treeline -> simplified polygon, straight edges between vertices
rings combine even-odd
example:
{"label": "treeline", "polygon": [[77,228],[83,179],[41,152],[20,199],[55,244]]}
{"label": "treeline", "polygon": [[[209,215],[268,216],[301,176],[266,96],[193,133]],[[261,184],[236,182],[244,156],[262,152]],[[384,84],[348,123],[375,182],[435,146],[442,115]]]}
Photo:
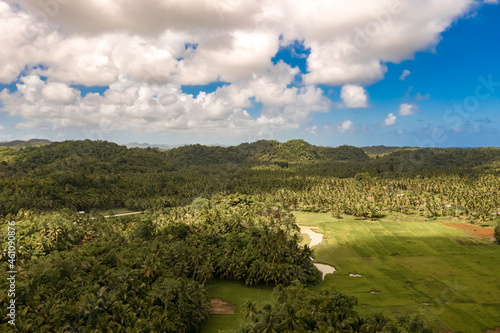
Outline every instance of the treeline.
{"label": "treeline", "polygon": [[[442,193],[438,190],[428,190],[427,183],[441,183],[435,186],[447,187],[451,178],[455,185],[460,185],[465,196],[474,197],[475,202],[485,196],[483,188],[474,185],[482,179],[492,180],[495,185],[500,174],[500,149],[492,148],[462,149],[452,148],[399,150],[378,158],[371,159],[359,148],[344,146],[333,148],[313,146],[302,140],[294,140],[283,143],[264,140],[228,148],[194,145],[163,151],[156,149],[127,148],[106,141],[70,141],[15,150],[7,148],[0,151],[0,215],[13,214],[24,208],[40,211],[48,211],[66,208],[74,210],[110,209],[123,206],[134,210],[157,209],[187,205],[196,197],[210,198],[216,195],[239,193],[254,195],[278,194],[281,198],[283,191],[296,198],[305,198],[298,207],[311,205],[328,206],[321,201],[329,200],[332,204],[339,199],[330,193],[321,194],[314,189],[337,184],[342,179],[358,177],[371,179],[372,191],[391,194],[385,188],[397,187],[400,182],[422,184],[412,189],[427,197],[403,204],[404,208],[424,204],[432,209],[428,202],[462,207],[472,212],[485,211],[489,204],[482,208],[475,204],[469,204],[467,198],[455,200],[452,193]],[[377,201],[380,196],[366,199],[386,210],[393,204]],[[486,196],[487,202],[498,208],[493,199]],[[343,212],[348,213],[353,210],[347,207]],[[349,190],[357,190],[349,185]]]}
{"label": "treeline", "polygon": [[27,141],[21,140],[17,140],[6,142],[0,142],[0,147],[15,147],[19,148],[26,147],[40,146],[49,144],[52,142],[51,141],[44,139],[31,139]]}
{"label": "treeline", "polygon": [[396,212],[404,214],[415,214],[430,217],[446,216],[460,218],[472,222],[487,223],[500,215],[497,211],[500,206],[500,176],[486,175],[472,178],[449,175],[429,178],[403,178],[395,180],[373,178],[367,173],[361,173],[352,178],[343,179],[333,178],[310,177],[310,183],[315,184],[303,190],[292,190],[284,188],[276,192],[275,197],[286,205],[296,210],[330,212],[336,217],[340,218],[344,214],[364,218],[375,218],[380,217],[389,212]]}
{"label": "treeline", "polygon": [[244,313],[248,324],[235,331],[235,333],[274,332],[278,333],[299,332],[346,332],[369,333],[383,332],[400,333],[429,333],[433,332],[425,326],[424,322],[415,315],[403,316],[393,320],[382,313],[378,313],[364,317],[355,312],[354,308],[357,304],[357,299],[343,294],[334,290],[323,290],[319,292],[315,292],[298,283],[295,283],[288,287],[278,286],[273,290],[274,305],[267,304],[259,309],[255,302],[247,301],[244,305]]}
{"label": "treeline", "polygon": [[[104,220],[101,215],[89,216],[60,212],[41,215],[26,210],[15,217],[18,254],[16,265],[20,268],[16,280],[16,325],[13,331],[26,332],[197,332],[200,324],[209,316],[209,301],[204,285],[207,280],[216,279],[241,281],[249,285],[288,285],[295,281],[307,284],[320,282],[321,274],[312,263],[310,248],[300,245],[301,236],[292,214],[277,203],[256,201],[251,197],[237,195],[209,200],[198,199],[190,206],[147,213],[140,217]],[[0,331],[8,331],[12,328],[7,322],[7,294],[0,295]],[[2,260],[6,259],[6,239],[1,239]],[[8,280],[1,279],[0,288],[8,291]],[[3,235],[8,226],[4,223],[1,227]]]}

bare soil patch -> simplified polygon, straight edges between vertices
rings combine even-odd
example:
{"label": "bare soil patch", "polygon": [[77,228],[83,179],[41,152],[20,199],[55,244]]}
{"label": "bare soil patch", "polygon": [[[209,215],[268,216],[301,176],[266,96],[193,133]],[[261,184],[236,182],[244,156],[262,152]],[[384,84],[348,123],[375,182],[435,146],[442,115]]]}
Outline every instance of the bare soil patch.
{"label": "bare soil patch", "polygon": [[229,302],[223,301],[222,299],[218,298],[211,298],[210,301],[211,310],[210,308],[210,314],[234,314],[235,312],[236,305],[233,304]]}
{"label": "bare soil patch", "polygon": [[500,327],[496,327],[496,329],[494,330],[487,330],[487,333],[491,333],[500,332]]}
{"label": "bare soil patch", "polygon": [[445,223],[446,226],[465,231],[469,235],[481,238],[492,238],[494,234],[494,230],[493,228],[489,228],[459,223]]}

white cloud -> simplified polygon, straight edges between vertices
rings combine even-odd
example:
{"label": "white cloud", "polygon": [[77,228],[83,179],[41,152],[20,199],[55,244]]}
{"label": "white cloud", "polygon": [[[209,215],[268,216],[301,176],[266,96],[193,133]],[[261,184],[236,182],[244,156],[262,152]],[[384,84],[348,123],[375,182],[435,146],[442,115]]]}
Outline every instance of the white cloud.
{"label": "white cloud", "polygon": [[61,83],[48,83],[41,91],[43,97],[50,101],[55,102],[59,102],[63,104],[67,104],[75,101],[79,93],[77,90],[69,87],[65,84]]}
{"label": "white cloud", "polygon": [[402,73],[400,77],[398,78],[402,81],[404,81],[406,77],[410,75],[412,73],[409,70],[405,69]]}
{"label": "white cloud", "polygon": [[398,113],[402,116],[406,116],[413,115],[415,110],[417,109],[417,105],[413,104],[404,103],[400,105]]}
{"label": "white cloud", "polygon": [[[387,69],[383,63],[401,61],[412,57],[415,52],[431,48],[439,42],[441,33],[456,19],[466,14],[475,2],[471,0],[437,0],[405,2],[378,0],[339,1],[319,0],[313,3],[284,0],[245,1],[241,0],[196,0],[174,1],[142,0],[140,4],[133,1],[93,1],[82,0],[12,1],[0,0],[1,32],[0,41],[3,49],[10,50],[1,56],[4,67],[0,72],[0,80],[7,82],[16,78],[26,65],[31,66],[43,63],[48,67],[44,74],[58,81],[85,84],[112,84],[122,75],[142,82],[155,80],[160,83],[205,84],[219,79],[228,81],[243,80],[267,69],[280,44],[284,45],[295,40],[301,40],[312,51],[307,61],[309,73],[303,76],[306,84],[365,84],[382,79]],[[197,44],[197,49],[185,48],[186,43]]]}
{"label": "white cloud", "polygon": [[347,120],[338,125],[338,131],[342,133],[346,133],[344,132],[351,130],[353,125],[353,122],[349,120]]}
{"label": "white cloud", "polygon": [[285,9],[291,26],[288,32],[284,34],[285,39],[304,39],[306,46],[311,48],[311,55],[307,62],[310,73],[304,76],[305,82],[341,85],[346,83],[367,84],[381,79],[387,70],[383,63],[388,62],[398,62],[413,57],[415,52],[432,49],[439,42],[441,34],[456,18],[465,15],[474,3],[474,0],[385,1],[381,0],[353,1],[341,1],[319,0],[312,5],[308,2],[288,1],[279,2],[290,4]]}
{"label": "white cloud", "polygon": [[428,99],[432,96],[428,93],[424,95],[423,95],[419,93],[418,92],[415,96],[415,99],[419,101],[429,100]]}
{"label": "white cloud", "polygon": [[344,103],[344,106],[348,108],[362,108],[367,107],[367,96],[365,91],[363,87],[355,85],[344,85],[341,90],[341,97]]}
{"label": "white cloud", "polygon": [[0,130],[4,130],[4,128],[1,124],[0,126]]}
{"label": "white cloud", "polygon": [[[101,128],[159,132],[166,130],[190,131],[207,129],[231,131],[264,132],[299,127],[311,112],[327,112],[332,104],[315,85],[320,84],[342,86],[341,97],[346,108],[366,107],[369,100],[362,86],[381,80],[387,71],[386,63],[411,59],[416,52],[432,49],[439,41],[442,33],[457,19],[466,15],[479,2],[472,0],[387,1],[381,0],[336,1],[318,0],[313,3],[293,0],[171,0],[114,1],[82,0],[0,0],[0,83],[13,83],[21,76],[18,93],[3,92],[0,96],[4,111],[24,119],[18,128],[67,128],[93,126]],[[273,65],[272,60],[281,46],[286,46],[298,40],[311,50],[307,62],[307,75],[284,64]],[[224,80],[230,84],[210,94],[201,93],[197,98],[181,93],[180,85],[205,84]],[[111,86],[104,96],[90,94],[83,98],[72,84]],[[244,111],[251,107],[250,97],[263,104],[262,112],[256,119]],[[302,75],[303,87],[292,87],[296,75]]]}
{"label": "white cloud", "polygon": [[385,126],[392,126],[396,124],[396,118],[397,118],[393,113],[389,113],[387,118],[384,121]]}
{"label": "white cloud", "polygon": [[[306,121],[311,112],[327,112],[332,104],[317,87],[307,86],[299,88],[286,86],[294,79],[296,70],[283,63],[279,63],[261,75],[248,82],[241,82],[223,86],[212,93],[201,92],[196,98],[182,92],[179,85],[171,84],[164,85],[141,83],[122,78],[115,83],[102,95],[90,93],[84,97],[74,94],[74,89],[62,83],[48,83],[35,74],[22,77],[17,92],[10,93],[7,89],[0,93],[0,99],[4,105],[2,109],[12,115],[26,120],[17,125],[17,129],[45,129],[54,131],[66,128],[95,128],[102,132],[127,131],[138,133],[155,133],[178,132],[196,133],[211,132],[228,136],[245,134],[257,136],[297,128]],[[252,106],[252,99],[264,104],[260,115],[252,117],[246,110]]]}

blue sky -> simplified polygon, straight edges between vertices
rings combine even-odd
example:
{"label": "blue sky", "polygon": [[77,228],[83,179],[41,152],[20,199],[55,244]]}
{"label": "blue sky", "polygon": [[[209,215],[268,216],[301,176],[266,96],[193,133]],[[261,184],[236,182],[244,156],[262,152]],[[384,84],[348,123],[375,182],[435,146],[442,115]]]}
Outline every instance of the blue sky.
{"label": "blue sky", "polygon": [[[41,46],[30,34],[4,41],[12,48],[2,55],[8,68],[0,74],[0,140],[43,138],[54,140],[81,139],[103,139],[120,143],[139,142],[170,144],[200,143],[205,144],[234,144],[262,139],[288,140],[300,137],[314,144],[333,146],[348,144],[359,146],[379,145],[448,147],[499,146],[500,128],[500,7],[490,0],[489,4],[464,0],[461,5],[446,12],[431,1],[420,16],[410,15],[418,4],[405,3],[401,11],[389,12],[383,2],[371,12],[372,18],[354,28],[364,13],[346,9],[345,27],[320,18],[309,27],[303,8],[291,8],[284,0],[282,10],[292,22],[291,26],[280,26],[273,17],[263,28],[243,14],[253,10],[266,17],[268,9],[264,6],[258,8],[216,7],[211,22],[199,23],[198,17],[186,17],[194,24],[206,24],[194,32],[187,26],[160,26],[143,22],[145,31],[130,32],[132,28],[113,26],[113,18],[105,18],[116,31],[108,32],[109,27],[94,28],[71,20],[71,9],[61,7],[50,26],[41,26],[30,33],[47,39]],[[18,8],[10,7],[0,0],[0,19],[13,25],[32,24],[37,10],[27,4]],[[366,31],[382,11],[391,15],[390,25],[371,35],[368,46],[358,47],[354,41],[359,31]],[[318,14],[334,15],[335,8],[325,7]],[[239,15],[242,26],[236,29],[230,21]],[[37,51],[37,56],[25,55],[28,47]],[[155,1],[147,0],[148,5],[155,6]],[[54,38],[53,29],[60,35]]]}

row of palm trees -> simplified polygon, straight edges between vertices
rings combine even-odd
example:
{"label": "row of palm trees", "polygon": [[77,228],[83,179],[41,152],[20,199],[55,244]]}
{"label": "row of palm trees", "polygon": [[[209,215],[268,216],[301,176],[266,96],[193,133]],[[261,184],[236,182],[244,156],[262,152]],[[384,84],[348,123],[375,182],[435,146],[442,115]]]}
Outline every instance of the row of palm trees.
{"label": "row of palm trees", "polygon": [[275,194],[278,200],[295,209],[329,211],[339,217],[344,214],[368,218],[379,217],[388,212],[399,212],[405,214],[413,214],[424,215],[428,217],[447,216],[486,223],[497,216],[500,205],[500,177],[489,175],[485,175],[477,178],[467,178],[455,176],[443,176],[423,179],[413,178],[394,180],[370,178],[361,180],[353,178],[344,179],[334,178],[317,178],[313,176],[310,180],[311,186],[302,190],[279,189]]}
{"label": "row of palm trees", "polygon": [[381,313],[377,313],[367,316],[360,316],[353,309],[357,302],[356,298],[344,295],[336,291],[328,290],[317,292],[311,290],[298,283],[294,283],[288,287],[278,286],[273,290],[274,305],[267,304],[260,308],[252,301],[245,301],[243,312],[248,324],[235,331],[235,333],[275,333],[296,332],[339,333],[348,332],[371,333],[387,332],[396,333],[426,333],[432,331],[425,327],[424,322],[416,316],[405,316],[394,320]]}

